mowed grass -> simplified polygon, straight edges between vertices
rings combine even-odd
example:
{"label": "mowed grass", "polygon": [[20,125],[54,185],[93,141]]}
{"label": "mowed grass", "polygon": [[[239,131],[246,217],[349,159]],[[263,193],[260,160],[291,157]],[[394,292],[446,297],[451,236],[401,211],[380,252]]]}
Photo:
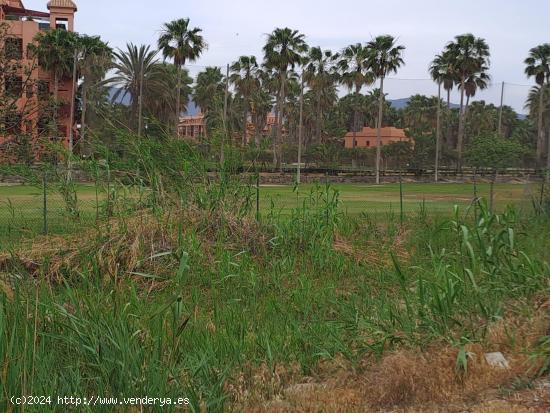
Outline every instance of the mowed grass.
{"label": "mowed grass", "polygon": [[[44,232],[44,194],[41,188],[23,185],[15,185],[11,186],[0,186],[0,246],[4,240],[16,240],[22,237],[32,237]],[[97,212],[105,198],[103,191],[96,192],[96,187],[92,185],[77,185],[77,191],[79,215],[78,221],[68,214],[62,197],[59,193],[49,189],[46,194],[46,212],[48,233],[55,234],[61,234],[73,232],[84,226],[95,222]]]}
{"label": "mowed grass", "polygon": [[[403,183],[403,208],[405,213],[417,212],[422,205],[431,212],[444,214],[451,213],[454,206],[468,207],[474,198],[474,184],[452,183],[431,184],[421,183]],[[385,184],[381,185],[361,184],[338,184],[330,186],[339,191],[340,209],[354,216],[361,213],[382,214],[400,211],[400,184]],[[291,186],[262,186],[260,190],[261,208],[264,211],[272,206],[284,213],[300,205],[312,190],[315,185],[302,185],[297,189]],[[532,188],[525,184],[495,184],[494,189],[494,205],[496,210],[503,210],[506,206],[513,205],[519,207],[528,202]],[[477,196],[488,200],[490,196],[490,184],[477,184]]]}
{"label": "mowed grass", "polygon": [[[43,233],[44,227],[43,192],[41,188],[23,185],[0,186],[0,241],[28,238]],[[457,183],[428,184],[424,183],[403,183],[403,213],[414,213],[423,208],[431,213],[450,214],[454,206],[469,207],[474,197],[474,185]],[[77,221],[67,213],[64,202],[59,193],[50,190],[47,194],[47,225],[49,234],[60,234],[71,233],[94,223],[105,199],[103,187],[97,191],[94,185],[79,184],[77,188],[78,206],[80,217]],[[354,216],[363,213],[375,214],[400,213],[400,184],[384,184],[379,186],[370,184],[331,184],[331,188],[335,189],[339,192],[340,210]],[[298,187],[279,185],[261,185],[260,190],[260,214],[265,215],[271,212],[287,215],[293,209],[301,205],[315,187],[315,184],[305,184]],[[496,184],[494,190],[494,200],[495,210],[502,211],[510,204],[520,208],[530,203],[529,199],[531,187],[525,184]],[[489,200],[490,184],[477,184],[477,195]]]}

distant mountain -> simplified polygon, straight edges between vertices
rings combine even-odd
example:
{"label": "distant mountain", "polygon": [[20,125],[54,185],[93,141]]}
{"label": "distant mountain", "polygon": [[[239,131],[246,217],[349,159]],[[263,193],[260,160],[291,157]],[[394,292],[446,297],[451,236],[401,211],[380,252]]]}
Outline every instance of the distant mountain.
{"label": "distant mountain", "polygon": [[[200,112],[200,108],[190,99],[187,105],[187,109],[184,115],[189,116],[195,116]],[[124,105],[129,106],[131,102],[131,98],[130,94],[126,94],[123,98],[123,92],[117,97],[116,103]],[[109,90],[109,100],[112,101],[114,97],[120,89],[116,87],[111,87]]]}
{"label": "distant mountain", "polygon": [[[392,107],[398,110],[406,108],[410,102],[410,98],[403,98],[399,99],[395,99],[389,101]],[[194,116],[200,113],[200,108],[190,99],[187,105],[187,109],[184,115],[187,116]],[[131,99],[128,93],[123,99],[121,95],[116,102],[127,106],[130,105]],[[109,98],[111,101],[119,89],[115,87],[111,87],[109,91]],[[451,108],[455,109],[459,109],[461,105],[451,103]],[[527,116],[523,114],[518,114],[518,119],[524,120]]]}
{"label": "distant mountain", "polygon": [[[403,109],[407,107],[410,101],[410,98],[404,98],[400,99],[390,100],[390,103],[392,107],[398,110]],[[451,102],[451,107],[452,109],[456,109],[460,108],[460,105],[452,103]]]}
{"label": "distant mountain", "polygon": [[197,115],[200,111],[200,107],[196,106],[194,102],[190,99],[187,105],[187,109],[185,115],[188,116],[193,116]]}
{"label": "distant mountain", "polygon": [[121,96],[124,94],[121,90],[120,88],[115,87],[111,87],[109,90],[109,100],[112,101],[117,92],[121,91],[121,92],[117,99],[115,103],[121,104],[126,106],[130,106],[131,100],[130,94],[126,94],[126,96]]}

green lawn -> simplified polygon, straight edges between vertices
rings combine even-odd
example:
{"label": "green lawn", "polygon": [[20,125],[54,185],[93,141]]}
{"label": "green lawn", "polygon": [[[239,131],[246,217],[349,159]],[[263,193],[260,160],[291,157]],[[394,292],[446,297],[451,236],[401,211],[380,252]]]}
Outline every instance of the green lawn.
{"label": "green lawn", "polygon": [[[44,221],[42,189],[36,187],[17,185],[15,186],[0,186],[0,246],[3,240],[34,236],[43,232]],[[405,183],[403,187],[404,195],[403,203],[405,212],[417,212],[423,204],[428,213],[451,214],[454,204],[466,207],[471,203],[473,196],[473,184],[437,184]],[[339,184],[330,186],[338,191],[342,210],[354,215],[364,212],[375,214],[384,214],[392,211],[399,212],[400,207],[399,184],[388,184],[379,186],[367,184]],[[61,196],[54,191],[47,194],[47,220],[49,233],[56,234],[72,232],[95,222],[97,205],[102,203],[105,194],[100,192],[96,200],[96,188],[91,185],[78,185],[78,195],[80,220],[75,222],[67,213]],[[285,214],[302,203],[315,185],[301,185],[297,191],[291,186],[263,185],[260,189],[260,209],[262,214],[268,213],[273,205],[274,211]],[[501,210],[511,204],[529,206],[529,186],[522,184],[497,184],[495,188],[495,208]],[[479,196],[489,198],[489,184],[479,184],[478,189]]]}
{"label": "green lawn", "polygon": [[[474,188],[472,184],[439,184],[405,183],[403,187],[403,204],[405,212],[417,212],[423,203],[428,212],[439,213],[450,213],[455,205],[466,207],[471,204],[474,194]],[[339,191],[341,203],[341,209],[351,214],[358,214],[362,212],[377,213],[385,213],[391,211],[400,211],[400,189],[398,184],[375,185],[365,184],[339,184],[331,186]],[[284,212],[299,205],[312,189],[314,185],[302,185],[297,193],[292,186],[261,186],[261,206],[262,210],[270,207],[272,201],[276,208]],[[496,184],[494,190],[494,207],[500,210],[511,204],[522,206],[529,202],[529,186],[522,184]],[[490,184],[481,184],[477,186],[478,196],[488,199],[490,191]]]}
{"label": "green lawn", "polygon": [[[5,242],[18,239],[22,237],[33,237],[44,232],[44,195],[41,188],[29,186],[17,185],[15,186],[0,186],[0,246]],[[100,192],[96,200],[96,191],[94,186],[86,185],[78,185],[77,190],[80,219],[76,221],[67,211],[63,200],[60,194],[54,191],[48,191],[46,198],[46,215],[48,232],[52,234],[60,234],[76,231],[84,225],[89,225],[95,221],[97,205],[104,197]]]}

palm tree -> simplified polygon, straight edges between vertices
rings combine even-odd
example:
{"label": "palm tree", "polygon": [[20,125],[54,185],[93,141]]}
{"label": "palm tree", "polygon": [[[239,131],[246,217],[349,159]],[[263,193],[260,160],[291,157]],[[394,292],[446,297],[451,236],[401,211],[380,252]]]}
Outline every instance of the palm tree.
{"label": "palm tree", "polygon": [[149,92],[145,99],[146,106],[149,112],[159,121],[166,125],[170,124],[175,112],[177,98],[176,94],[179,93],[183,99],[179,106],[184,112],[186,109],[186,103],[191,92],[191,85],[193,81],[185,69],[179,71],[175,66],[165,63],[160,63],[156,65],[154,72],[155,74],[149,81],[155,85],[155,89]]}
{"label": "palm tree", "polygon": [[[544,153],[544,138],[545,132],[548,136],[547,141],[547,160],[546,158],[547,180],[550,169],[550,82],[545,82],[544,86],[538,85],[533,87],[530,92],[528,98],[525,108],[529,109],[531,118],[538,118],[540,123],[539,126],[540,130],[537,141],[537,154],[539,147],[539,142],[542,140],[541,147],[541,153]],[[540,137],[542,134],[542,139]]]}
{"label": "palm tree", "polygon": [[59,82],[70,75],[73,69],[74,61],[74,53],[78,38],[76,34],[63,29],[55,29],[39,33],[35,38],[35,43],[30,46],[41,65],[44,69],[53,73],[54,77],[54,100],[58,101]]}
{"label": "palm tree", "polygon": [[319,47],[315,47],[310,49],[304,73],[304,80],[315,95],[316,107],[316,130],[317,142],[321,144],[322,127],[321,125],[323,116],[322,109],[322,100],[324,91],[334,86],[337,79],[337,73],[334,64],[339,55],[335,55],[329,50],[324,51]]}
{"label": "palm tree", "polygon": [[[75,68],[75,53],[78,37],[74,32],[70,32],[62,29],[54,29],[44,32],[39,32],[35,38],[35,43],[29,45],[29,49],[36,57],[41,67],[53,74],[54,80],[54,85],[53,96],[55,104],[53,110],[53,123],[56,124],[58,116],[58,105],[59,85],[62,80],[69,77]],[[71,122],[73,119],[72,115],[74,112],[74,95],[71,99]],[[72,129],[73,125],[71,124],[70,152],[72,150]],[[57,125],[55,128],[57,132]]]}
{"label": "palm tree", "polygon": [[[259,147],[261,143],[261,134],[265,127],[268,114],[270,113],[273,107],[273,100],[267,89],[261,86],[253,92],[250,98],[252,123],[254,127],[255,141],[256,146]],[[260,78],[257,79],[261,82]]]}
{"label": "palm tree", "polygon": [[[550,84],[550,44],[547,43],[533,48],[530,51],[528,58],[526,58],[525,63],[526,67],[525,72],[528,77],[534,77],[537,84],[540,88],[540,90],[544,89],[545,84]],[[538,132],[536,156],[537,162],[541,162],[544,148],[543,107],[544,103],[543,98],[543,93],[539,93],[538,122]],[[550,147],[549,145],[548,154],[548,162],[550,165]]]}
{"label": "palm tree", "polygon": [[208,117],[213,110],[216,103],[220,103],[222,101],[225,90],[224,81],[224,77],[219,67],[208,67],[203,71],[198,74],[193,96],[193,100],[197,106],[199,106],[205,117],[206,122],[208,125]]}
{"label": "palm tree", "polygon": [[231,72],[230,81],[235,85],[236,91],[243,97],[243,110],[244,114],[243,121],[243,130],[242,145],[244,146],[247,142],[247,128],[249,111],[251,106],[251,101],[253,94],[260,88],[260,81],[257,74],[259,67],[255,56],[242,56],[230,68]]}
{"label": "palm tree", "polygon": [[484,90],[488,87],[491,77],[486,73],[485,69],[477,73],[469,76],[464,84],[466,98],[465,113],[467,114],[470,103],[471,98],[474,97],[478,90]]}
{"label": "palm tree", "polygon": [[465,84],[469,78],[475,75],[483,75],[489,66],[489,58],[490,56],[489,47],[484,39],[480,38],[476,38],[473,34],[463,34],[455,37],[455,41],[449,43],[446,47],[446,52],[451,60],[451,64],[454,68],[456,72],[461,95],[459,126],[457,145],[459,170],[462,166],[465,120],[465,108],[464,101],[466,90]]}
{"label": "palm tree", "polygon": [[380,184],[380,168],[381,146],[381,131],[383,120],[384,90],[384,80],[387,74],[396,72],[404,63],[402,56],[405,47],[401,45],[396,45],[396,39],[390,35],[385,35],[377,37],[367,44],[368,54],[367,62],[374,74],[380,81],[380,87],[379,108],[377,128],[377,143],[376,166],[376,183]]}
{"label": "palm tree", "polygon": [[303,55],[307,52],[308,47],[304,39],[305,36],[298,31],[287,28],[277,28],[268,36],[267,41],[263,49],[264,53],[265,63],[268,68],[276,70],[279,80],[279,87],[277,99],[277,108],[278,114],[275,146],[278,147],[274,155],[276,168],[281,168],[282,146],[282,133],[284,110],[284,104],[286,97],[286,89],[288,73],[289,68],[294,69],[296,65],[301,64],[303,59]]}
{"label": "palm tree", "polygon": [[[451,92],[454,87],[456,76],[455,70],[452,64],[452,60],[450,54],[448,52],[436,55],[430,66],[429,71],[432,78],[438,85],[438,101],[437,105],[438,113],[437,117],[436,146],[435,179],[437,183],[438,179],[438,173],[441,148],[441,87],[447,92],[447,111],[450,112],[451,106],[450,100]],[[450,146],[451,140],[451,123],[447,121],[446,143]]]}
{"label": "palm tree", "polygon": [[[343,50],[340,55],[340,59],[338,63],[340,74],[340,82],[346,86],[349,91],[355,91],[355,101],[359,96],[362,88],[373,84],[375,80],[374,74],[370,70],[367,60],[368,54],[367,48],[358,42],[357,44],[350,45]],[[356,144],[356,136],[358,125],[358,115],[357,104],[354,104],[353,125],[352,129],[353,135],[353,148]]]}
{"label": "palm tree", "polygon": [[100,84],[104,78],[108,70],[112,67],[113,61],[113,52],[111,48],[97,36],[91,36],[81,35],[78,39],[77,50],[78,48],[78,66],[81,79],[82,77],[81,92],[82,105],[81,112],[81,130],[80,137],[82,141],[85,139],[86,131],[86,119],[88,103],[88,92],[91,88]]}
{"label": "palm tree", "polygon": [[183,18],[164,24],[161,34],[158,40],[158,49],[162,52],[164,59],[172,59],[175,67],[177,68],[177,87],[175,113],[175,131],[177,129],[182,108],[181,105],[181,79],[182,69],[185,65],[187,61],[193,62],[198,59],[207,46],[206,42],[201,34],[202,30],[196,27],[191,30],[189,26],[190,20],[187,18]]}
{"label": "palm tree", "polygon": [[112,98],[112,102],[118,102],[130,95],[132,112],[137,121],[139,132],[142,119],[143,105],[145,97],[154,94],[155,90],[155,81],[158,81],[159,67],[157,56],[157,51],[150,49],[150,46],[140,45],[139,47],[129,42],[125,51],[117,50],[114,54],[116,59],[113,67],[116,71],[114,76],[109,80],[111,84],[119,86],[119,88],[114,94]]}

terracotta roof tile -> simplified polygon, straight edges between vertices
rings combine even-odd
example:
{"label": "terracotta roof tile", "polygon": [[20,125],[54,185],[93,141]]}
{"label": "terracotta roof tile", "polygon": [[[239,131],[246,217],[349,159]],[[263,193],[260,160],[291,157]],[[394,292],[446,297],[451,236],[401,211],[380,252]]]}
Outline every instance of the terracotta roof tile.
{"label": "terracotta roof tile", "polygon": [[50,9],[50,7],[61,7],[72,8],[76,11],[77,10],[77,6],[76,5],[73,1],[69,0],[50,0],[47,5],[48,9]]}

